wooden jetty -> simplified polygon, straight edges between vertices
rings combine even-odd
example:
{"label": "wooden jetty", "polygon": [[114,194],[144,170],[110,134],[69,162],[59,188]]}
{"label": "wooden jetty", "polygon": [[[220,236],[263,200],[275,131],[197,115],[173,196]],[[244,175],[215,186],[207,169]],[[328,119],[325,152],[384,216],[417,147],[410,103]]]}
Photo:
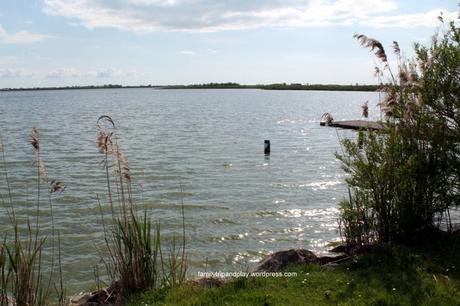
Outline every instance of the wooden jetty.
{"label": "wooden jetty", "polygon": [[320,122],[320,126],[325,126],[341,128],[345,129],[362,130],[360,129],[379,130],[384,128],[384,127],[382,123],[374,121],[358,120],[349,120],[347,121],[338,121],[326,122],[324,121]]}

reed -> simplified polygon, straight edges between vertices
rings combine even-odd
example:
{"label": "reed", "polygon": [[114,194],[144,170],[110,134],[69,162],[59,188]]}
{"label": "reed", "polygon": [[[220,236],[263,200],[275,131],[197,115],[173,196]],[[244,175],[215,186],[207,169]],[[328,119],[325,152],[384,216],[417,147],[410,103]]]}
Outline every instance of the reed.
{"label": "reed", "polygon": [[[105,262],[112,280],[110,289],[116,290],[116,303],[120,304],[131,294],[154,288],[174,287],[185,280],[187,268],[185,250],[185,218],[183,200],[181,204],[182,226],[182,242],[179,246],[174,238],[166,256],[163,256],[160,223],[153,223],[148,210],[139,211],[134,204],[131,183],[131,172],[127,158],[119,148],[115,124],[109,116],[103,116],[98,119],[99,134],[96,142],[100,152],[104,157],[101,163],[105,171],[108,201],[110,206],[110,217],[106,220],[100,203],[105,242],[109,257]],[[29,141],[34,155],[33,164],[36,174],[35,214],[23,220],[17,217],[15,210],[15,200],[12,194],[5,155],[5,147],[0,132],[0,151],[7,196],[2,195],[1,200],[8,217],[10,229],[9,234],[4,236],[0,246],[0,306],[8,306],[12,304],[20,306],[66,305],[66,293],[62,268],[61,235],[55,228],[53,205],[53,196],[64,191],[66,187],[64,183],[58,180],[49,180],[47,171],[41,156],[40,134],[38,128],[33,126]],[[51,233],[42,232],[41,224],[45,184],[49,185],[47,192],[51,222]],[[45,263],[43,252],[46,247],[51,251],[51,261]]]}
{"label": "reed", "polygon": [[[118,294],[116,303],[121,303],[130,295],[152,289],[174,286],[183,282],[186,274],[185,237],[185,216],[182,202],[182,215],[183,235],[182,246],[177,248],[175,238],[167,258],[163,257],[161,231],[160,223],[153,223],[150,214],[146,209],[142,211],[138,210],[133,200],[131,184],[132,176],[128,160],[121,150],[118,142],[115,123],[110,116],[101,116],[98,120],[97,125],[99,130],[96,143],[100,153],[103,154],[102,166],[106,175],[107,197],[111,210],[111,214],[108,219],[103,215],[101,206],[101,215],[107,251],[109,260],[104,260],[112,281],[110,288]],[[112,194],[116,189],[116,195]]]}
{"label": "reed", "polygon": [[[9,224],[12,234],[4,236],[3,241],[0,245],[0,305],[48,305],[53,281],[54,259],[54,217],[52,208],[51,193],[62,191],[65,187],[63,183],[58,181],[52,181],[48,194],[49,196],[50,211],[52,222],[52,232],[50,237],[41,231],[40,214],[42,183],[47,182],[47,172],[40,154],[40,139],[38,129],[34,127],[30,136],[30,142],[34,155],[33,164],[36,168],[37,181],[35,207],[35,221],[33,226],[30,219],[21,220],[16,217],[15,206],[9,181],[7,165],[5,158],[5,147],[0,136],[2,162],[8,194],[7,205],[2,196],[2,202],[9,218]],[[52,254],[50,273],[43,273],[44,263],[42,254],[45,247],[45,243],[51,239]],[[27,227],[21,227],[20,223],[25,223]]]}

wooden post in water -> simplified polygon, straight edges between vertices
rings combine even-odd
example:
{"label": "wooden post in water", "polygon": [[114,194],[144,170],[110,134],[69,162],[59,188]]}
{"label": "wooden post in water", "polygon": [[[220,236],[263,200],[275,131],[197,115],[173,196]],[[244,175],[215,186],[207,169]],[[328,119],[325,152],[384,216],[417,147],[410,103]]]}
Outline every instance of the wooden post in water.
{"label": "wooden post in water", "polygon": [[269,155],[270,153],[270,140],[265,140],[264,143],[264,151],[265,155]]}

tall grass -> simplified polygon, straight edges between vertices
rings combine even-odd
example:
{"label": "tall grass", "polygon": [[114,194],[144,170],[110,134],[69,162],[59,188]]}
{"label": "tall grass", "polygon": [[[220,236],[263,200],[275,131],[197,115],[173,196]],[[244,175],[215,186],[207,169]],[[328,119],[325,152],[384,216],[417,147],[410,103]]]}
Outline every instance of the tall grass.
{"label": "tall grass", "polygon": [[[54,233],[54,219],[51,198],[52,193],[65,189],[63,182],[52,181],[48,193],[49,197],[50,213],[52,221],[52,232],[50,237],[41,231],[41,218],[40,214],[41,204],[42,184],[47,182],[47,175],[45,165],[41,159],[39,130],[34,127],[30,136],[30,143],[33,149],[34,157],[33,165],[36,167],[37,185],[35,204],[35,219],[32,223],[29,217],[23,220],[18,218],[15,212],[15,204],[12,193],[5,156],[5,147],[0,134],[0,148],[7,195],[6,201],[2,195],[2,203],[8,216],[10,232],[3,237],[3,241],[0,245],[0,305],[48,305],[48,300],[52,291],[54,267]],[[49,272],[44,273],[44,264],[43,253],[45,243],[51,239],[52,256]],[[58,294],[63,292],[62,286],[56,288]],[[64,305],[64,297],[61,297],[58,305]],[[62,272],[59,277],[62,284]],[[20,225],[25,223],[25,227]]]}
{"label": "tall grass", "polygon": [[177,247],[175,238],[173,238],[172,245],[168,253],[164,255],[162,244],[160,223],[153,223],[149,212],[145,209],[141,211],[135,206],[131,184],[131,172],[128,161],[118,145],[116,125],[110,116],[101,116],[97,123],[99,131],[96,143],[99,151],[103,156],[102,163],[106,177],[107,195],[111,213],[108,219],[104,214],[100,204],[106,247],[110,259],[105,261],[112,280],[110,288],[118,295],[116,303],[120,303],[130,295],[150,289],[174,286],[184,281],[187,269],[185,251],[185,227],[183,203],[181,203],[182,211],[183,240],[181,246]]}
{"label": "tall grass", "polygon": [[[99,132],[96,145],[103,156],[101,163],[105,173],[108,204],[110,208],[109,218],[103,214],[102,204],[98,202],[101,209],[101,214],[108,259],[104,259],[112,282],[107,290],[112,296],[111,301],[120,305],[129,295],[151,289],[177,286],[185,280],[187,269],[185,250],[185,219],[183,201],[181,205],[182,225],[182,243],[177,243],[175,235],[169,248],[162,247],[161,229],[160,224],[152,222],[152,218],[147,210],[138,210],[134,202],[131,181],[131,171],[127,159],[119,148],[115,123],[109,116],[103,116],[98,119]],[[63,191],[66,187],[62,182],[48,179],[46,168],[41,156],[41,147],[39,130],[34,127],[29,137],[34,156],[33,164],[36,172],[36,191],[34,203],[34,214],[25,218],[18,218],[15,207],[15,200],[12,193],[5,155],[5,147],[0,133],[0,149],[6,192],[0,199],[9,220],[9,230],[0,243],[0,306],[9,306],[13,303],[20,306],[65,305],[66,293],[62,269],[61,236],[55,229],[55,224],[52,200],[53,194]],[[51,220],[51,233],[45,233],[41,227],[45,183],[49,186],[47,191]],[[51,258],[46,262],[43,255],[45,248],[51,251]]]}

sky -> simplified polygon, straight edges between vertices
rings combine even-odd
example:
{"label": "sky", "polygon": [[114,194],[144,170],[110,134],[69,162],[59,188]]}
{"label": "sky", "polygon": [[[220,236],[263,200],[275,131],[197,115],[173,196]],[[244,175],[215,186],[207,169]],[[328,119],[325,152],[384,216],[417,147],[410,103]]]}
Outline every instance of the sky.
{"label": "sky", "polygon": [[380,40],[389,54],[392,41],[398,41],[405,57],[412,57],[414,42],[428,45],[440,22],[437,17],[442,12],[445,20],[457,19],[459,11],[458,1],[450,0],[219,0],[0,0],[0,88],[115,84],[130,85],[148,85],[193,84],[213,82],[237,82],[243,84],[293,83],[328,84],[373,84],[377,82],[373,74],[376,61],[369,51],[362,48],[354,38],[353,34],[363,34]]}

